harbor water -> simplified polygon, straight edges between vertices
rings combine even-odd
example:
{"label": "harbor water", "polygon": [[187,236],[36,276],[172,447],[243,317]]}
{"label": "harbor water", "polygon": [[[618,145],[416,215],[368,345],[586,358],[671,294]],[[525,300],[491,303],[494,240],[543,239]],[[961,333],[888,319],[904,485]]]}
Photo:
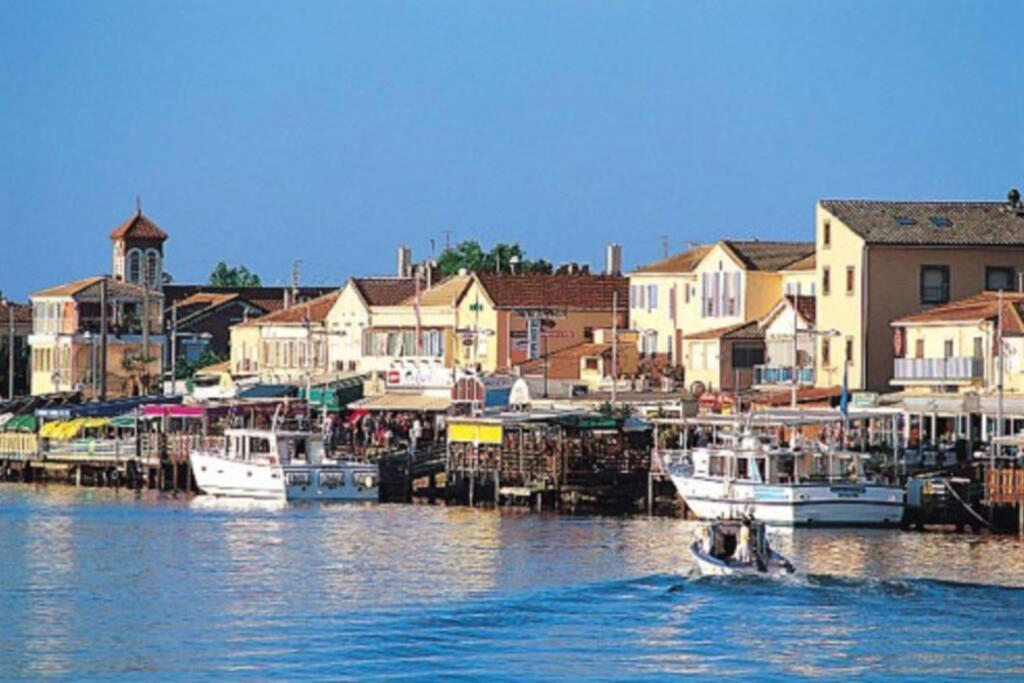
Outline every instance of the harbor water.
{"label": "harbor water", "polygon": [[777,533],[775,543],[799,567],[800,576],[775,582],[697,579],[688,552],[694,523],[672,519],[577,517],[410,505],[251,505],[98,489],[0,485],[0,678],[135,679],[375,679],[655,680],[668,676],[773,680],[814,679],[1008,679],[1024,677],[1024,545],[1012,538],[906,533],[895,530],[798,530]]}

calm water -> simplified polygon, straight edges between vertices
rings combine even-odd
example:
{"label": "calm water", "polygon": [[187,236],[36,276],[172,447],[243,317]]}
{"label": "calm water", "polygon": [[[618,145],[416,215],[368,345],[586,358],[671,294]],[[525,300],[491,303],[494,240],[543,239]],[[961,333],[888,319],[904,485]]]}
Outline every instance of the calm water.
{"label": "calm water", "polygon": [[420,506],[342,506],[252,507],[104,491],[0,485],[0,678],[300,679],[656,679],[667,675],[771,679],[816,678],[1024,678],[1024,546],[1014,540],[877,531],[796,531],[777,537],[778,546],[807,574],[785,582],[695,579],[685,547],[694,533],[691,523],[661,519],[570,518]]}

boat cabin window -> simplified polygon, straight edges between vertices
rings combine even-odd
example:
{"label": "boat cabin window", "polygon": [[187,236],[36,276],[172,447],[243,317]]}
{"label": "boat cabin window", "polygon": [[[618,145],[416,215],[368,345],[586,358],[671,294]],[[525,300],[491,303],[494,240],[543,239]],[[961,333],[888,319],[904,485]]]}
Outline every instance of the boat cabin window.
{"label": "boat cabin window", "polygon": [[749,459],[748,458],[737,458],[736,462],[737,466],[736,478],[743,480],[750,480]]}
{"label": "boat cabin window", "polygon": [[726,459],[721,456],[711,456],[709,460],[709,476],[726,476]]}
{"label": "boat cabin window", "polygon": [[767,482],[767,462],[765,458],[755,458],[754,461],[756,465],[757,471],[757,480],[763,482]]}

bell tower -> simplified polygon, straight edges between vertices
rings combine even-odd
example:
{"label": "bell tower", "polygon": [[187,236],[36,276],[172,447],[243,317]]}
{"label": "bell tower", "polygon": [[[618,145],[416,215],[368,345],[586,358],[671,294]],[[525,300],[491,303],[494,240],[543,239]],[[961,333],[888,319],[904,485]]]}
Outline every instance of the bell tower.
{"label": "bell tower", "polygon": [[151,289],[162,290],[163,274],[164,242],[168,239],[168,235],[141,212],[141,204],[137,201],[136,213],[115,229],[109,236],[113,244],[112,275],[115,279],[136,284],[147,284]]}

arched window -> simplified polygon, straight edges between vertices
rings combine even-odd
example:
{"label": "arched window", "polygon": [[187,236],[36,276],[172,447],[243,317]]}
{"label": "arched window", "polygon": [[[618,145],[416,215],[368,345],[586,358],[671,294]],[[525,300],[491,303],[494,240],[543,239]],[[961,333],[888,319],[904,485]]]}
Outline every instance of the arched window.
{"label": "arched window", "polygon": [[136,283],[141,282],[142,252],[137,249],[133,249],[128,252],[127,261],[127,266],[126,281]]}
{"label": "arched window", "polygon": [[160,282],[161,276],[160,254],[154,249],[149,249],[146,253],[146,272],[148,279],[147,285],[153,288],[157,288]]}

